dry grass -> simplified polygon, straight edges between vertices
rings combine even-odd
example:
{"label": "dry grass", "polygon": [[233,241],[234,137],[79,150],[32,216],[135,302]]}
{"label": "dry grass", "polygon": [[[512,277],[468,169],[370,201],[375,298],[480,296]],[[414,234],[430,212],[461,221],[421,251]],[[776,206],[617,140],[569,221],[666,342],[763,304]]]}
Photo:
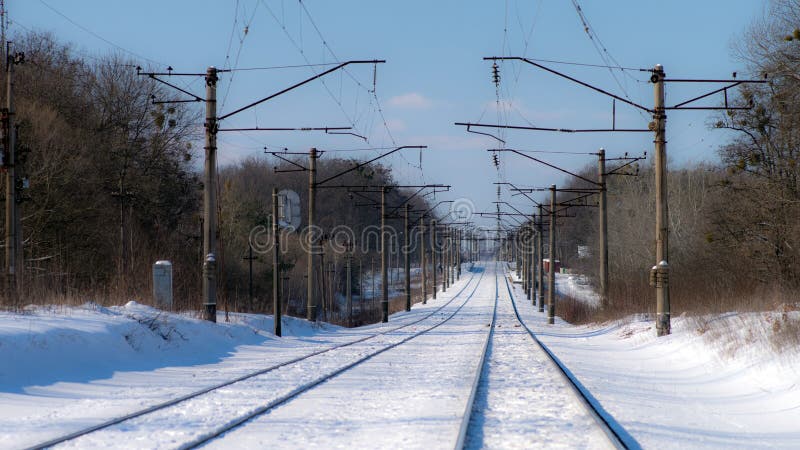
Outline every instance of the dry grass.
{"label": "dry grass", "polygon": [[556,314],[564,320],[569,323],[578,325],[597,322],[599,317],[598,313],[602,310],[568,295],[558,295],[556,301]]}

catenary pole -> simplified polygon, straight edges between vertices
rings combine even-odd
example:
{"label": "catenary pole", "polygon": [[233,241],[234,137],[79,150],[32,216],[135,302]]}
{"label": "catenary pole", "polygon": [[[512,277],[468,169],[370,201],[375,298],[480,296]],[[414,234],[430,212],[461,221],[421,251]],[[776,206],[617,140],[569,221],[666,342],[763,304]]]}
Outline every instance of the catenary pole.
{"label": "catenary pole", "polygon": [[425,219],[424,214],[420,219],[420,250],[421,268],[422,286],[421,290],[422,294],[422,303],[425,304],[427,303],[427,261],[425,239],[426,241],[425,228]]}
{"label": "catenary pole", "polygon": [[6,211],[5,224],[5,239],[6,287],[7,295],[11,304],[16,305],[18,301],[18,285],[17,278],[18,266],[16,246],[17,241],[16,214],[17,200],[16,187],[16,137],[14,133],[15,110],[14,99],[14,62],[10,52],[6,52],[6,87],[7,93],[6,118],[4,125],[5,143],[7,147],[5,151],[6,189],[5,207]]}
{"label": "catenary pole", "polygon": [[450,230],[447,226],[443,237],[444,243],[442,261],[443,261],[442,288],[442,292],[446,292],[449,283],[450,267]]}
{"label": "catenary pole", "polygon": [[307,320],[314,321],[318,320],[317,301],[315,291],[314,279],[315,265],[315,251],[316,253],[314,232],[316,201],[316,193],[317,189],[316,178],[317,148],[311,148],[309,152],[309,175],[308,188],[309,192],[308,207],[308,223],[306,231],[307,263]]}
{"label": "catenary pole", "polygon": [[217,219],[216,215],[217,201],[216,195],[217,177],[216,169],[217,159],[217,107],[216,96],[218,76],[216,68],[212,66],[207,69],[205,78],[206,84],[206,101],[205,139],[204,186],[204,207],[203,238],[205,259],[203,269],[204,319],[209,321],[216,322],[217,265],[216,261],[217,253]]}
{"label": "catenary pole", "polygon": [[550,211],[549,250],[548,285],[547,299],[548,305],[548,324],[554,324],[555,312],[555,250],[556,204],[556,185],[551,185],[550,190],[551,194]]}
{"label": "catenary pole", "polygon": [[431,221],[431,235],[432,273],[432,298],[436,301],[438,288],[437,285],[437,242],[437,222],[435,219]]}
{"label": "catenary pole", "polygon": [[388,283],[388,244],[387,239],[388,231],[386,225],[386,198],[387,188],[383,187],[381,190],[381,266],[382,288],[381,313],[381,322],[388,322],[389,310]]}
{"label": "catenary pole", "polygon": [[655,162],[656,218],[656,267],[655,280],[657,310],[656,327],[658,336],[668,335],[671,331],[670,304],[668,280],[668,221],[667,190],[666,157],[666,121],[664,83],[665,73],[662,65],[658,64],[654,68],[654,97],[655,105],[653,117],[655,136]]}
{"label": "catenary pole", "polygon": [[606,168],[605,161],[605,150],[601,148],[598,153],[598,172],[600,189],[599,204],[599,222],[600,244],[600,253],[599,257],[600,263],[600,288],[601,304],[604,309],[608,306],[609,280],[608,263],[608,237],[607,194]]}
{"label": "catenary pole", "polygon": [[[272,213],[273,217],[272,224],[273,246],[273,256],[272,260],[273,266],[273,297],[274,335],[280,337],[282,334],[282,308],[280,292],[280,259],[278,215],[278,193],[277,188],[273,187],[272,194]],[[252,265],[252,258],[249,263]],[[252,244],[250,247],[252,252]]]}
{"label": "catenary pole", "polygon": [[404,246],[403,250],[404,256],[405,291],[406,303],[406,311],[411,311],[411,296],[410,281],[411,277],[410,270],[410,237],[411,239],[410,232],[409,222],[410,206],[407,202],[405,206],[404,227]]}
{"label": "catenary pole", "polygon": [[458,242],[456,254],[457,264],[457,280],[459,280],[461,276],[462,269],[461,268],[462,260],[461,255],[463,240],[463,230],[460,229],[458,232]]}
{"label": "catenary pole", "polygon": [[535,258],[535,254],[536,246],[535,248],[536,231],[535,226],[536,218],[535,214],[532,214],[531,221],[529,226],[530,230],[530,238],[527,244],[529,262],[527,270],[528,280],[528,299],[531,300],[532,304],[535,304],[535,289],[534,268],[536,263]]}
{"label": "catenary pole", "polygon": [[538,215],[539,219],[538,223],[537,244],[538,253],[537,258],[537,282],[538,280],[537,298],[538,312],[544,312],[544,302],[543,293],[544,285],[543,262],[543,222],[544,218],[543,213],[543,208],[542,204],[538,204]]}
{"label": "catenary pole", "polygon": [[347,254],[345,255],[346,269],[346,298],[347,320],[348,326],[352,326],[352,315],[353,311],[352,298],[352,271],[353,249],[353,244],[348,241],[347,246]]}

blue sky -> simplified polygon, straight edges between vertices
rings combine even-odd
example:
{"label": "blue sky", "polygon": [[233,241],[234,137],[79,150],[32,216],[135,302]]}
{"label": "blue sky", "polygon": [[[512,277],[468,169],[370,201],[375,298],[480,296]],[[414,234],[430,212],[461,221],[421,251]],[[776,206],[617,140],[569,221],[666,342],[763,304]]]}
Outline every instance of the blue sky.
{"label": "blue sky", "polygon": [[[453,122],[482,122],[562,128],[607,128],[611,122],[611,100],[528,65],[501,63],[500,96],[491,80],[491,62],[481,60],[485,56],[505,55],[603,65],[610,56],[623,67],[646,68],[662,63],[669,78],[725,78],[745,68],[732,56],[731,45],[764,10],[764,2],[756,0],[639,0],[577,1],[596,39],[590,39],[572,0],[445,1],[289,0],[183,0],[122,2],[103,0],[6,0],[12,32],[27,29],[49,31],[84,54],[122,53],[159,71],[170,65],[178,71],[203,72],[207,66],[242,69],[327,63],[356,59],[386,59],[387,64],[354,66],[292,92],[229,119],[223,126],[301,127],[350,126],[370,140],[316,133],[222,133],[219,139],[221,163],[229,163],[250,155],[263,157],[263,147],[305,152],[311,145],[327,151],[428,144],[429,149],[386,158],[403,184],[440,183],[453,185],[452,192],[436,199],[469,198],[480,211],[490,211],[498,179],[532,187],[564,183],[563,175],[512,154],[502,154],[500,168],[496,170],[486,149],[499,145],[491,138],[467,133]],[[650,151],[653,135],[628,133],[577,135],[521,131],[501,133],[508,147],[529,150],[592,152],[604,146],[609,156]],[[222,76],[219,87],[220,109],[223,114],[318,73],[329,66],[239,71]],[[715,149],[730,136],[708,129],[710,113],[674,112],[668,116],[668,153],[672,165],[715,160]],[[549,66],[650,107],[654,98],[647,73],[554,64]],[[649,117],[617,104],[617,127],[646,128]],[[572,171],[596,162],[591,155],[539,155]],[[669,85],[667,104],[702,93],[705,87]],[[337,156],[363,158],[376,156],[376,150],[338,151]],[[202,81],[185,79],[179,82],[202,96]],[[528,206],[516,197],[513,203],[521,208]]]}

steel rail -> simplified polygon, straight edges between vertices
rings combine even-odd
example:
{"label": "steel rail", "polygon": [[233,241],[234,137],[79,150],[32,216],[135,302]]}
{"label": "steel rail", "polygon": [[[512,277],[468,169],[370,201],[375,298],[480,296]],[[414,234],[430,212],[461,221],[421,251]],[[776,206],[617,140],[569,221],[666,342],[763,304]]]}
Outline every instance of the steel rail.
{"label": "steel rail", "polygon": [[470,278],[461,290],[447,302],[423,317],[408,323],[338,345],[331,346],[305,355],[249,373],[227,381],[213,385],[197,391],[138,410],[128,414],[107,420],[101,423],[66,434],[26,448],[26,450],[39,450],[51,447],[110,427],[138,417],[157,412],[208,393],[276,370],[283,367],[289,366],[316,356],[347,347],[415,325],[433,316],[452,303],[472,282],[476,272],[472,272]]}
{"label": "steel rail", "polygon": [[[470,301],[480,285],[485,270],[483,270],[474,288],[468,297],[448,317],[428,328],[417,332],[399,341],[367,354],[360,358],[314,380],[297,387],[291,391],[248,413],[238,417],[218,428],[178,447],[181,450],[195,449],[201,446],[276,408],[283,405],[314,388],[363,363],[387,351],[406,343],[415,338],[432,331],[452,319]],[[472,278],[448,303],[459,297],[471,282]]]}
{"label": "steel rail", "polygon": [[583,405],[607,437],[612,445],[618,449],[641,449],[641,445],[604,409],[600,403],[591,393],[566,366],[545,344],[540,341],[536,335],[521,318],[513,293],[507,278],[504,277],[507,290],[517,319],[533,340],[544,352],[557,369],[559,373],[570,387],[577,398]]}
{"label": "steel rail", "polygon": [[495,261],[495,299],[492,317],[489,331],[483,344],[479,363],[477,367],[476,372],[473,376],[473,381],[470,392],[465,411],[462,415],[462,420],[455,446],[456,450],[463,449],[469,426],[470,419],[481,377],[486,360],[488,349],[496,327],[497,309],[499,297],[498,265]]}

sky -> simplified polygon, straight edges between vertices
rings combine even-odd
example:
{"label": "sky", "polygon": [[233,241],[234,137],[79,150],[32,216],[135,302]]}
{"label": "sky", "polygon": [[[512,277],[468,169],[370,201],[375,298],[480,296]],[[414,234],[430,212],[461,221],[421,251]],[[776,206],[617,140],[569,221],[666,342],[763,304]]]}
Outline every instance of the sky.
{"label": "sky", "polygon": [[[232,70],[221,75],[218,89],[219,113],[225,114],[331,68],[333,63],[354,60],[386,60],[384,64],[354,64],[222,121],[220,127],[352,127],[354,135],[328,135],[322,132],[221,132],[218,139],[220,164],[233,164],[247,157],[269,158],[263,150],[304,152],[313,146],[337,157],[367,159],[401,145],[427,145],[427,150],[404,150],[382,160],[393,167],[398,184],[451,184],[451,192],[436,194],[435,200],[455,200],[476,212],[495,210],[496,181],[537,188],[567,182],[565,175],[512,153],[500,153],[496,168],[487,149],[502,147],[524,150],[572,152],[532,155],[573,171],[596,163],[595,151],[604,147],[608,157],[651,154],[653,136],[649,133],[598,133],[574,134],[483,129],[506,142],[469,132],[455,121],[560,128],[609,128],[613,119],[611,99],[525,63],[500,62],[500,85],[493,84],[491,56],[518,56],[547,61],[544,65],[651,108],[654,89],[645,70],[662,63],[668,78],[729,78],[732,72],[747,73],[732,49],[752,21],[764,14],[764,0],[622,0],[390,1],[344,0],[186,0],[121,2],[104,0],[6,0],[10,34],[31,30],[52,32],[61,41],[71,43],[77,53],[93,57],[118,53],[150,70],[201,73],[209,66]],[[673,167],[716,159],[716,149],[732,136],[709,128],[713,112],[672,111],[667,121],[668,157]],[[618,103],[615,111],[617,128],[647,128],[648,114]],[[721,86],[668,84],[667,104],[674,104]],[[200,76],[170,80],[203,97],[204,89]],[[528,213],[531,203],[504,190],[501,198]],[[567,64],[563,62],[630,68],[625,70]],[[713,97],[706,105],[722,102],[721,97]]]}

